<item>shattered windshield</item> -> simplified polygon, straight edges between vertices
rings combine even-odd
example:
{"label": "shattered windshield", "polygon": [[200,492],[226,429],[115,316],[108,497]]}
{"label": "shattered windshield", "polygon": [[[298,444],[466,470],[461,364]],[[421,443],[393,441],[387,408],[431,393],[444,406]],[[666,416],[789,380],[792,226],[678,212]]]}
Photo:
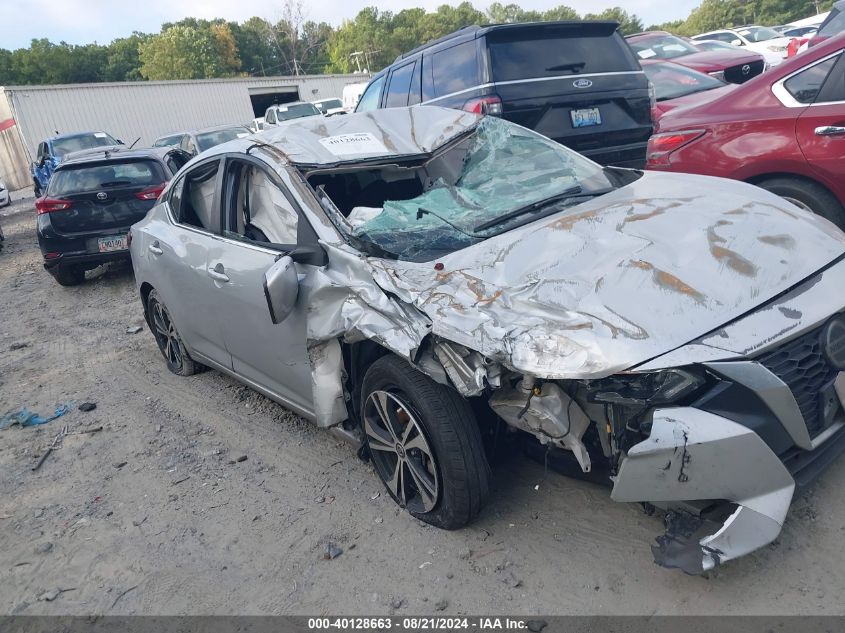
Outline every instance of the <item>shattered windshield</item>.
{"label": "shattered windshield", "polygon": [[611,183],[601,167],[570,150],[531,131],[494,117],[486,117],[466,136],[427,160],[344,171],[335,170],[309,175],[309,182],[328,197],[346,219],[343,225],[349,234],[360,241],[373,244],[390,256],[409,261],[426,261],[454,251],[612,189]]}
{"label": "shattered windshield", "polygon": [[56,156],[61,157],[73,152],[81,151],[98,147],[112,146],[117,144],[117,141],[106,133],[95,133],[55,139],[53,142],[53,151]]}

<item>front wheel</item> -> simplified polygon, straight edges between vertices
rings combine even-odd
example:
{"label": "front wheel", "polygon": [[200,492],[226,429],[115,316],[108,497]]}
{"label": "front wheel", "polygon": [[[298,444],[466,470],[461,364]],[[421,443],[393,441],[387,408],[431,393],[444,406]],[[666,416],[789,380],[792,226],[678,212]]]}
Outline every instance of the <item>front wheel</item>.
{"label": "front wheel", "polygon": [[168,369],[175,374],[182,376],[191,376],[200,370],[199,364],[194,362],[188,353],[166,307],[161,300],[157,292],[153,290],[149,295],[147,302],[150,326],[160,350],[166,361]]}
{"label": "front wheel", "polygon": [[845,230],[845,210],[835,196],[819,184],[797,178],[779,177],[760,181],[757,185],[783,198],[798,207],[821,216],[834,223],[841,229]]}
{"label": "front wheel", "polygon": [[368,370],[363,381],[360,418],[374,467],[393,499],[418,519],[443,529],[456,529],[464,526],[476,517],[489,495],[490,470],[484,452],[480,431],[469,403],[453,390],[433,381],[399,357],[385,356],[376,361]]}

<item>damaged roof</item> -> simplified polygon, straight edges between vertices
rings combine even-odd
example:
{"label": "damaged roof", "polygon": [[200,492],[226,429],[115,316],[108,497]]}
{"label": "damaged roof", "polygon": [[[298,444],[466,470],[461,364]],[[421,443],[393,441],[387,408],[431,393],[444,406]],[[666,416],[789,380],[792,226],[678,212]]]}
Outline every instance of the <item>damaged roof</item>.
{"label": "damaged roof", "polygon": [[299,165],[332,165],[345,162],[357,162],[368,159],[410,156],[429,153],[471,128],[480,120],[480,116],[457,110],[430,106],[420,107],[385,109],[332,117],[308,117],[292,120],[257,134],[252,137],[274,146],[285,153],[291,163]]}

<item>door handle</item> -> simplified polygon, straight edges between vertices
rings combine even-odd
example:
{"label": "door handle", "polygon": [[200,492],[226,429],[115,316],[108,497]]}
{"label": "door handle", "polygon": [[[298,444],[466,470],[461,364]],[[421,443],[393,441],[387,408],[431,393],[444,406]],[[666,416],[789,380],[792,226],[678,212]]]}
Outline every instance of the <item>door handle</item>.
{"label": "door handle", "polygon": [[845,135],[845,127],[841,126],[822,126],[815,128],[815,134],[819,136],[841,136]]}
{"label": "door handle", "polygon": [[159,241],[157,240],[152,243],[152,244],[148,246],[148,250],[155,255],[159,255],[163,254],[163,250],[159,247]]}
{"label": "door handle", "polygon": [[225,274],[225,270],[222,264],[218,263],[213,267],[209,267],[207,270],[209,276],[217,281],[223,282],[227,282],[231,279]]}

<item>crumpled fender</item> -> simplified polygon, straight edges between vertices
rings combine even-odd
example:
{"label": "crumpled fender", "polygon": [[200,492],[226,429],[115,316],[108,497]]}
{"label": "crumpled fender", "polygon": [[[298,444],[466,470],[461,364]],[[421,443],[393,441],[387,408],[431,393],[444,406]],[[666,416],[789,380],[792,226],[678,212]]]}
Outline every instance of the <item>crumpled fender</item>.
{"label": "crumpled fender", "polygon": [[701,573],[722,563],[753,551],[773,541],[779,534],[792,499],[796,483],[781,461],[755,432],[731,420],[690,407],[657,409],[653,412],[650,436],[630,449],[621,464],[611,496],[614,500],[630,502],[672,502],[725,499],[739,506],[718,529],[681,547],[664,547],[673,537],[670,533],[658,540],[660,547],[655,548],[655,562],[668,567],[678,567],[691,574]]}

